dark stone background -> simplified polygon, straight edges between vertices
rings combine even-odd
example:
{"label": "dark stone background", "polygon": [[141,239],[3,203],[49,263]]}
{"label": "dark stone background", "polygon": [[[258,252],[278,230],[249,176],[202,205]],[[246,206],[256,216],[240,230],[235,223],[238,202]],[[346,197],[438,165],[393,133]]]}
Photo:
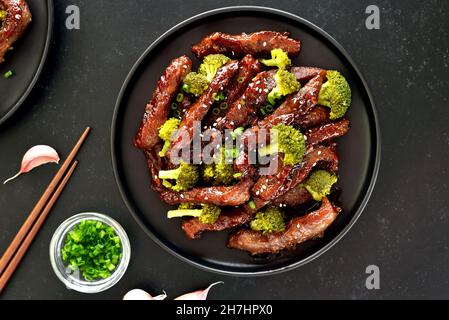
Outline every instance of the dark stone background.
{"label": "dark stone background", "polygon": [[[33,93],[16,115],[0,128],[0,178],[6,178],[16,171],[22,155],[30,146],[43,143],[54,146],[62,155],[66,155],[86,124],[93,126],[93,133],[79,156],[80,166],[1,298],[10,299],[119,299],[130,289],[138,287],[155,294],[165,290],[172,297],[219,280],[226,282],[212,291],[210,297],[216,299],[306,299],[329,298],[362,299],[411,298],[449,298],[449,191],[448,182],[449,140],[448,75],[449,53],[449,2],[445,1],[254,1],[175,1],[171,0],[153,1],[57,0],[55,4],[55,32],[48,63]],[[204,272],[176,259],[152,242],[134,221],[123,204],[114,180],[110,155],[110,124],[117,94],[131,66],[149,44],[170,27],[195,14],[214,8],[239,4],[269,6],[292,12],[320,26],[342,44],[362,71],[373,93],[378,109],[382,135],[382,158],[378,181],[370,201],[362,216],[346,237],[328,252],[307,265],[290,272],[262,278],[237,278]],[[112,289],[96,295],[87,295],[67,290],[52,272],[48,256],[48,247],[51,236],[60,223],[73,214],[89,210],[104,212],[119,220],[130,236],[133,253],[129,268],[123,279]],[[57,169],[53,164],[38,169],[5,186],[0,186],[0,253],[4,250]],[[65,7],[74,3],[81,8],[81,30],[70,31],[65,28]],[[374,3],[381,8],[381,29],[369,31],[365,27],[365,7]],[[365,267],[371,264],[379,265],[381,272],[381,289],[369,291],[365,287]]]}

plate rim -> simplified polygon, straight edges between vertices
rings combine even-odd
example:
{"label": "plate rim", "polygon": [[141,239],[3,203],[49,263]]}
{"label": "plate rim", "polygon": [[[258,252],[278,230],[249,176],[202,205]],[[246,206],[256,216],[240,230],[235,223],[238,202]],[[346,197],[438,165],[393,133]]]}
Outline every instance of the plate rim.
{"label": "plate rim", "polygon": [[13,106],[4,115],[0,117],[0,126],[6,122],[22,105],[28,97],[35,86],[41,74],[48,57],[48,54],[52,38],[53,38],[54,22],[54,4],[53,0],[47,0],[47,8],[48,20],[47,32],[44,49],[37,69],[31,81],[28,85],[23,93]]}
{"label": "plate rim", "polygon": [[[114,109],[111,127],[111,157],[115,180],[119,190],[122,200],[136,222],[151,239],[162,248],[182,261],[206,271],[218,274],[246,277],[264,276],[276,274],[295,269],[308,263],[314,260],[329,250],[343,238],[358,220],[365,208],[370,198],[376,183],[380,166],[381,154],[381,138],[380,127],[374,99],[366,81],[359,69],[351,57],[341,45],[330,35],[325,31],[313,23],[301,17],[286,11],[274,8],[262,6],[228,6],[205,11],[190,17],[178,23],[163,33],[148,46],[133,65],[126,77],[118,95]],[[130,204],[120,178],[117,161],[115,153],[117,118],[123,98],[127,90],[128,86],[142,62],[152,50],[158,46],[164,39],[183,27],[201,19],[209,16],[234,11],[251,11],[275,14],[282,17],[287,17],[300,23],[312,29],[332,43],[340,52],[349,63],[359,78],[370,102],[376,142],[372,175],[367,188],[366,192],[355,213],[351,219],[341,231],[328,243],[312,254],[300,260],[282,267],[276,267],[267,270],[251,271],[240,271],[224,270],[219,268],[206,265],[190,259],[176,251],[167,245],[149,230]]]}

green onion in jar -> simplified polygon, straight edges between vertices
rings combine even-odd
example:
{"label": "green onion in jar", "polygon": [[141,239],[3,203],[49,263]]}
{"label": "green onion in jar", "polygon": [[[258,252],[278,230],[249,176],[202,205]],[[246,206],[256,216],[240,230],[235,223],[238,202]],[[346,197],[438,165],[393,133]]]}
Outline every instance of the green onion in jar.
{"label": "green onion in jar", "polygon": [[84,220],[78,224],[68,233],[63,247],[61,251],[62,257],[64,262],[68,263],[69,268],[73,270],[79,270],[83,278],[88,281],[108,278],[116,268],[122,256],[122,244],[119,237],[112,227],[100,221],[94,220]]}

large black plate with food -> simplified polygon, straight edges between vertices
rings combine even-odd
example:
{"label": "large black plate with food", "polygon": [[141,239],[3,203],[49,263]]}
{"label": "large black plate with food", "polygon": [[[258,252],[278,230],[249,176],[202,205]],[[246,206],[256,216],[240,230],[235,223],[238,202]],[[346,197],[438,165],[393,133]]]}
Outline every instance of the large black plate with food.
{"label": "large black plate with food", "polygon": [[[151,44],[134,66],[126,79],[118,98],[112,124],[112,159],[117,182],[125,203],[136,220],[154,241],[179,258],[206,270],[236,275],[260,275],[288,270],[306,263],[321,255],[339,241],[356,221],[367,203],[375,183],[380,160],[380,137],[374,104],[366,84],[350,57],[336,41],[321,29],[307,21],[289,13],[269,8],[253,7],[231,7],[210,11],[188,19],[168,31]],[[352,89],[352,104],[347,115],[352,124],[349,133],[338,140],[338,151],[340,158],[338,189],[342,190],[339,199],[342,205],[342,211],[334,222],[324,233],[323,237],[300,244],[295,250],[287,251],[274,255],[261,255],[254,257],[243,251],[233,250],[225,247],[229,232],[206,232],[201,239],[188,240],[180,227],[180,219],[167,219],[166,214],[170,207],[161,201],[158,194],[150,189],[150,178],[144,154],[133,145],[134,137],[139,127],[144,109],[161,74],[172,59],[187,53],[195,62],[196,58],[190,51],[192,45],[210,33],[217,31],[232,34],[248,33],[261,30],[271,30],[290,33],[290,37],[302,40],[301,54],[293,60],[293,65],[316,66],[326,69],[335,69],[344,74]]]}
{"label": "large black plate with food", "polygon": [[[34,86],[41,72],[46,59],[51,39],[53,24],[53,0],[26,0],[32,15],[32,20],[27,27],[20,38],[11,46],[14,48],[6,53],[4,62],[0,64],[0,124],[2,123],[14,113],[26,99]],[[10,71],[12,72],[12,76],[6,79],[4,75]]]}

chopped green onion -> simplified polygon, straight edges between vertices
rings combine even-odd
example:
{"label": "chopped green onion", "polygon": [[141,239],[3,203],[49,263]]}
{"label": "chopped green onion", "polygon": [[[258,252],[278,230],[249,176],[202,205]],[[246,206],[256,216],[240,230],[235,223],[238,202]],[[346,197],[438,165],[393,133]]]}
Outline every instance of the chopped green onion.
{"label": "chopped green onion", "polygon": [[178,93],[176,97],[176,101],[178,102],[182,102],[184,98],[184,95],[182,93]]}
{"label": "chopped green onion", "polygon": [[190,93],[190,89],[189,85],[185,84],[183,84],[182,88],[186,93]]}
{"label": "chopped green onion", "polygon": [[8,70],[8,71],[4,73],[4,78],[9,78],[13,76],[13,72],[10,70]]}
{"label": "chopped green onion", "polygon": [[243,83],[244,79],[244,77],[238,77],[237,80],[238,83]]}
{"label": "chopped green onion", "polygon": [[237,149],[235,148],[231,149],[225,149],[225,157],[228,158],[236,158],[238,155]]}
{"label": "chopped green onion", "polygon": [[213,116],[214,115],[219,115],[221,112],[220,108],[215,107],[215,108],[212,109]]}
{"label": "chopped green onion", "polygon": [[242,173],[238,172],[236,173],[234,173],[233,176],[234,178],[238,178],[242,176]]}
{"label": "chopped green onion", "polygon": [[220,91],[217,95],[217,93],[213,93],[212,95],[212,99],[215,101],[221,101],[225,99],[225,97],[223,93],[221,92]]}
{"label": "chopped green onion", "polygon": [[122,256],[122,245],[120,239],[117,235],[112,227],[98,220],[83,220],[68,232],[63,246],[61,250],[61,255],[64,261],[68,263],[68,267],[72,270],[79,270],[84,279],[88,281],[109,278],[118,264]]}
{"label": "chopped green onion", "polygon": [[232,133],[231,131],[231,136],[233,140],[234,140],[243,133],[244,129],[244,127],[239,127],[235,129],[234,129]]}
{"label": "chopped green onion", "polygon": [[174,101],[171,105],[171,109],[174,110],[175,110],[179,107],[178,106]]}
{"label": "chopped green onion", "polygon": [[250,200],[252,201],[249,201],[248,205],[249,205],[251,209],[256,209],[256,205],[255,205],[254,201]]}
{"label": "chopped green onion", "polygon": [[178,110],[174,110],[174,113],[175,117],[180,118],[181,118],[181,111],[177,109]]}
{"label": "chopped green onion", "polygon": [[261,113],[264,117],[266,115],[266,111],[264,107],[263,106],[260,110]]}
{"label": "chopped green onion", "polygon": [[273,110],[273,106],[271,105],[266,105],[265,107],[265,111],[268,112],[272,112]]}
{"label": "chopped green onion", "polygon": [[225,102],[223,102],[219,105],[220,109],[224,110],[228,109],[228,104]]}

